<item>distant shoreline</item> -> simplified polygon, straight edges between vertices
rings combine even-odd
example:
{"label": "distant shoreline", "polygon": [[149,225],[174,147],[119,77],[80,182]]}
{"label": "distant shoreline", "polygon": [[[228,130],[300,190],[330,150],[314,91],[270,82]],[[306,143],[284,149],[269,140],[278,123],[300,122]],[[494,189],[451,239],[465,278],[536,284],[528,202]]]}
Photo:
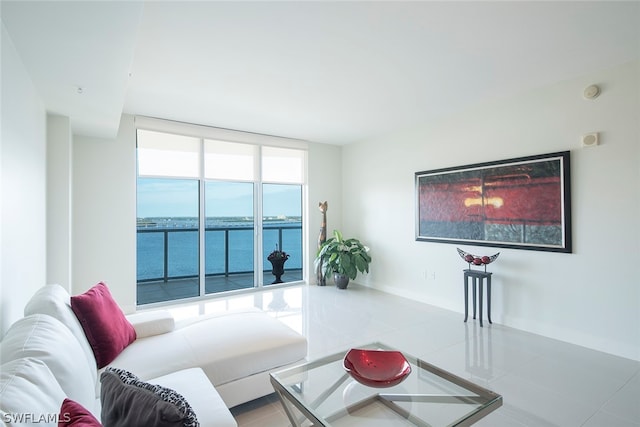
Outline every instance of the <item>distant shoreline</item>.
{"label": "distant shoreline", "polygon": [[[198,217],[137,217],[137,228],[180,228],[197,227],[199,223]],[[227,217],[207,217],[205,221],[206,226],[226,225],[245,226],[249,226],[254,223],[254,217],[229,216]],[[263,219],[263,223],[281,224],[285,223],[300,224],[303,219],[299,216],[270,216]]]}

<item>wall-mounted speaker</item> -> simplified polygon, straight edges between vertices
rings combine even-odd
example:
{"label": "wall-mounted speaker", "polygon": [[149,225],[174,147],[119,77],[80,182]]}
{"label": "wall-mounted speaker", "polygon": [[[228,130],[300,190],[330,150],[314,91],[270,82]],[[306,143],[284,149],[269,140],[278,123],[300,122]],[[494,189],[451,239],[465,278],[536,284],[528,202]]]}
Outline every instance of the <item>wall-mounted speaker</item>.
{"label": "wall-mounted speaker", "polygon": [[582,143],[583,147],[592,147],[598,145],[599,141],[599,135],[597,132],[593,133],[583,135],[582,139]]}

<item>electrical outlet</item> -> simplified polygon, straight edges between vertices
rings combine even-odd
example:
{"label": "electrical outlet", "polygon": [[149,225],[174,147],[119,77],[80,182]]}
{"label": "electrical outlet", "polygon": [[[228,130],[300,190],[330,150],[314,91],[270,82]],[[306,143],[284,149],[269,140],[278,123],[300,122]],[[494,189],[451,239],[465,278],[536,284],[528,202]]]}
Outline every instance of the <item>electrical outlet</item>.
{"label": "electrical outlet", "polygon": [[425,269],[423,273],[423,276],[424,280],[435,280],[435,271],[432,271]]}

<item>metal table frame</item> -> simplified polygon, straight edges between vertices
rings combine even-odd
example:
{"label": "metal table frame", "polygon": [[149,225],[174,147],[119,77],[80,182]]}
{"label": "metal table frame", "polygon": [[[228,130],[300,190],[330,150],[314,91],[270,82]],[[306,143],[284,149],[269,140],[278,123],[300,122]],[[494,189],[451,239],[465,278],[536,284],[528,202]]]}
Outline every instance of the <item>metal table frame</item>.
{"label": "metal table frame", "polygon": [[[327,416],[322,416],[314,410],[346,381],[352,377],[346,372],[312,402],[306,404],[296,397],[296,393],[301,394],[305,385],[301,383],[288,387],[280,381],[280,377],[285,378],[295,375],[302,375],[311,370],[335,362],[344,358],[346,351],[338,353],[307,363],[270,374],[270,379],[288,417],[293,426],[300,427],[306,418],[316,426],[331,426],[331,422],[372,403],[378,401],[415,425],[422,427],[432,427],[428,423],[410,413],[394,402],[406,401],[456,404],[465,403],[473,403],[485,405],[470,412],[463,417],[452,422],[449,426],[470,426],[490,413],[502,406],[502,397],[490,390],[486,389],[426,362],[404,353],[405,358],[414,366],[431,373],[469,391],[470,395],[422,394],[395,394],[383,393],[384,389],[376,389],[381,392],[345,407]],[[381,343],[377,342],[359,348],[372,348],[390,350],[394,349]],[[295,416],[294,407],[304,416],[303,420]]]}

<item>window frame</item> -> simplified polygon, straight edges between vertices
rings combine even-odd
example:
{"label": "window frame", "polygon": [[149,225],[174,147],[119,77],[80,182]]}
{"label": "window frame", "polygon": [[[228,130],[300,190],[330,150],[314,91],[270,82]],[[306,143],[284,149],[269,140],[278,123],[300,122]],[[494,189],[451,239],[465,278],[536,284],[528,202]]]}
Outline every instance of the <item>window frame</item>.
{"label": "window frame", "polygon": [[[302,231],[301,235],[302,281],[307,277],[308,253],[306,241],[308,226],[306,221],[308,166],[308,145],[306,141],[199,125],[140,116],[134,118],[136,135],[136,159],[138,145],[137,138],[139,130],[171,134],[183,137],[193,137],[199,139],[199,173],[197,179],[199,183],[199,279],[199,293],[198,297],[144,304],[145,307],[170,304],[191,299],[203,299],[218,295],[217,293],[206,294],[206,257],[205,246],[206,222],[205,187],[207,181],[253,182],[254,246],[254,286],[250,288],[234,291],[227,291],[222,293],[253,292],[263,290],[265,286],[262,279],[266,255],[263,251],[263,184],[301,185],[302,192],[301,221]],[[254,176],[252,180],[206,178],[205,163],[206,141],[215,141],[251,145],[256,147],[254,161]],[[263,180],[262,172],[263,162],[263,147],[298,150],[302,155],[302,182]],[[138,161],[136,160],[136,180],[140,177],[138,173]],[[298,283],[299,281],[285,282],[283,286]],[[154,176],[158,178],[172,178],[163,176]],[[275,287],[272,283],[269,288]]]}

